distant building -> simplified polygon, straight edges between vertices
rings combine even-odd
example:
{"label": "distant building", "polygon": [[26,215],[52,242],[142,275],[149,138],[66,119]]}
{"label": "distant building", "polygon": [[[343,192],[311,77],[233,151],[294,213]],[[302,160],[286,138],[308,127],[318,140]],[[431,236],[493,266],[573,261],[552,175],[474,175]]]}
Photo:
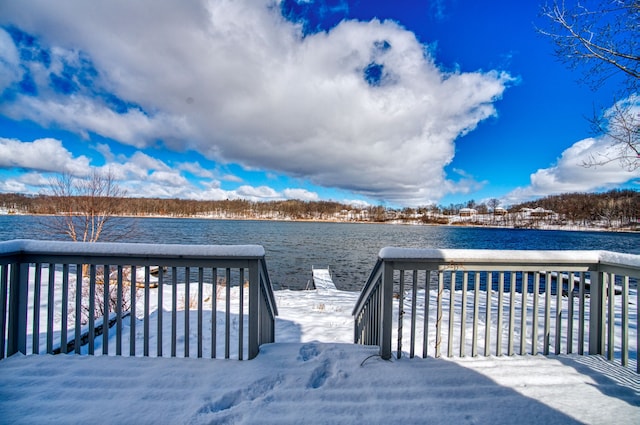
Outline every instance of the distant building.
{"label": "distant building", "polygon": [[501,207],[496,207],[493,212],[494,215],[499,216],[504,216],[508,214],[508,212],[505,208]]}
{"label": "distant building", "polygon": [[554,214],[554,212],[550,210],[546,210],[542,207],[538,207],[530,211],[530,216],[533,217],[545,217],[550,216]]}
{"label": "distant building", "polygon": [[462,208],[459,213],[460,216],[463,217],[471,217],[476,215],[477,214],[477,210],[472,208]]}

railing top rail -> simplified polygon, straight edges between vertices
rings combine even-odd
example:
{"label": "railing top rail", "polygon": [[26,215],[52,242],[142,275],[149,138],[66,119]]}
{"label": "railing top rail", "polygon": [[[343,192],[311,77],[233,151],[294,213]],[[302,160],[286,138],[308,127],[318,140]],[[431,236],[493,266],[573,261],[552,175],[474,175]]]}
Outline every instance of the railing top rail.
{"label": "railing top rail", "polygon": [[640,268],[640,256],[637,255],[595,250],[510,250],[454,249],[431,249],[415,248],[385,247],[380,250],[379,258],[385,261],[410,262],[414,263],[419,262],[442,264],[471,263],[478,264],[494,264],[498,265],[511,264],[520,264],[524,263],[533,265],[562,264],[572,265],[587,264],[602,264],[622,266],[633,268]]}
{"label": "railing top rail", "polygon": [[265,251],[261,245],[199,245],[165,244],[121,243],[100,242],[96,243],[60,241],[13,240],[11,241],[0,242],[0,257],[16,255],[45,255],[54,253],[58,255],[67,256],[136,257],[173,258],[208,259],[264,259]]}
{"label": "railing top rail", "polygon": [[365,301],[367,300],[375,286],[376,282],[380,276],[383,260],[379,257],[365,285],[361,291],[358,299],[352,311],[352,315],[357,315],[361,311],[364,306]]}

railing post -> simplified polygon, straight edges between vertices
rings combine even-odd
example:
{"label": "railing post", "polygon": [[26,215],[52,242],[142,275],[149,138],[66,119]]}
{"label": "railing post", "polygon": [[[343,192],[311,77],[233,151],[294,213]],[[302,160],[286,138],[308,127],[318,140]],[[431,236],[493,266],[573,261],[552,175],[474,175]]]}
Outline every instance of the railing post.
{"label": "railing post", "polygon": [[604,337],[605,331],[605,294],[604,287],[605,281],[603,272],[598,271],[590,273],[590,301],[589,324],[589,355],[599,354],[603,354],[605,349],[605,341]]}
{"label": "railing post", "polygon": [[28,289],[28,264],[20,262],[11,265],[9,304],[8,330],[7,358],[18,352],[26,354],[27,307]]}
{"label": "railing post", "polygon": [[380,341],[380,354],[383,359],[387,360],[391,358],[392,352],[392,327],[393,321],[392,314],[393,292],[393,279],[394,271],[393,264],[383,260],[382,267],[382,313],[380,319],[381,323],[380,330],[381,328],[382,337]]}
{"label": "railing post", "polygon": [[260,279],[259,260],[249,261],[249,301],[248,324],[249,331],[248,340],[248,359],[252,359],[256,357],[259,351],[259,342],[260,336],[259,327],[262,325],[259,323],[260,317]]}

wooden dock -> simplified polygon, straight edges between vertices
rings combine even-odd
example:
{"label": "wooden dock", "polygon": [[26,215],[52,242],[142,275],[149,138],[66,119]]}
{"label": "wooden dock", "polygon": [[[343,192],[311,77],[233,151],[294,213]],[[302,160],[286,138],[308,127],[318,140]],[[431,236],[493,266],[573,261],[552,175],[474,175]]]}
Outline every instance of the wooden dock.
{"label": "wooden dock", "polygon": [[321,290],[335,290],[337,289],[335,285],[332,280],[331,274],[329,269],[318,269],[312,268],[313,279],[313,283],[314,289]]}

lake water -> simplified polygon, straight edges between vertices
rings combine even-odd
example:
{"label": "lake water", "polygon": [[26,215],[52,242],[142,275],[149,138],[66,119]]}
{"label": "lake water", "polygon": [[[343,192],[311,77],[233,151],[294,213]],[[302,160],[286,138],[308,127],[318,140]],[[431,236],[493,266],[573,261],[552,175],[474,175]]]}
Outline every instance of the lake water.
{"label": "lake water", "polygon": [[[258,244],[264,246],[267,254],[267,265],[274,288],[304,289],[311,277],[312,266],[318,268],[331,268],[337,288],[345,290],[361,290],[376,261],[378,252],[382,247],[393,246],[449,249],[534,249],[557,250],[607,250],[626,253],[640,254],[640,234],[624,233],[535,230],[370,224],[256,221],[242,221],[198,219],[142,218],[137,219],[115,218],[118,223],[134,222],[136,231],[123,242],[182,244]],[[23,239],[52,239],[42,229],[42,217],[0,215],[0,240]]]}

